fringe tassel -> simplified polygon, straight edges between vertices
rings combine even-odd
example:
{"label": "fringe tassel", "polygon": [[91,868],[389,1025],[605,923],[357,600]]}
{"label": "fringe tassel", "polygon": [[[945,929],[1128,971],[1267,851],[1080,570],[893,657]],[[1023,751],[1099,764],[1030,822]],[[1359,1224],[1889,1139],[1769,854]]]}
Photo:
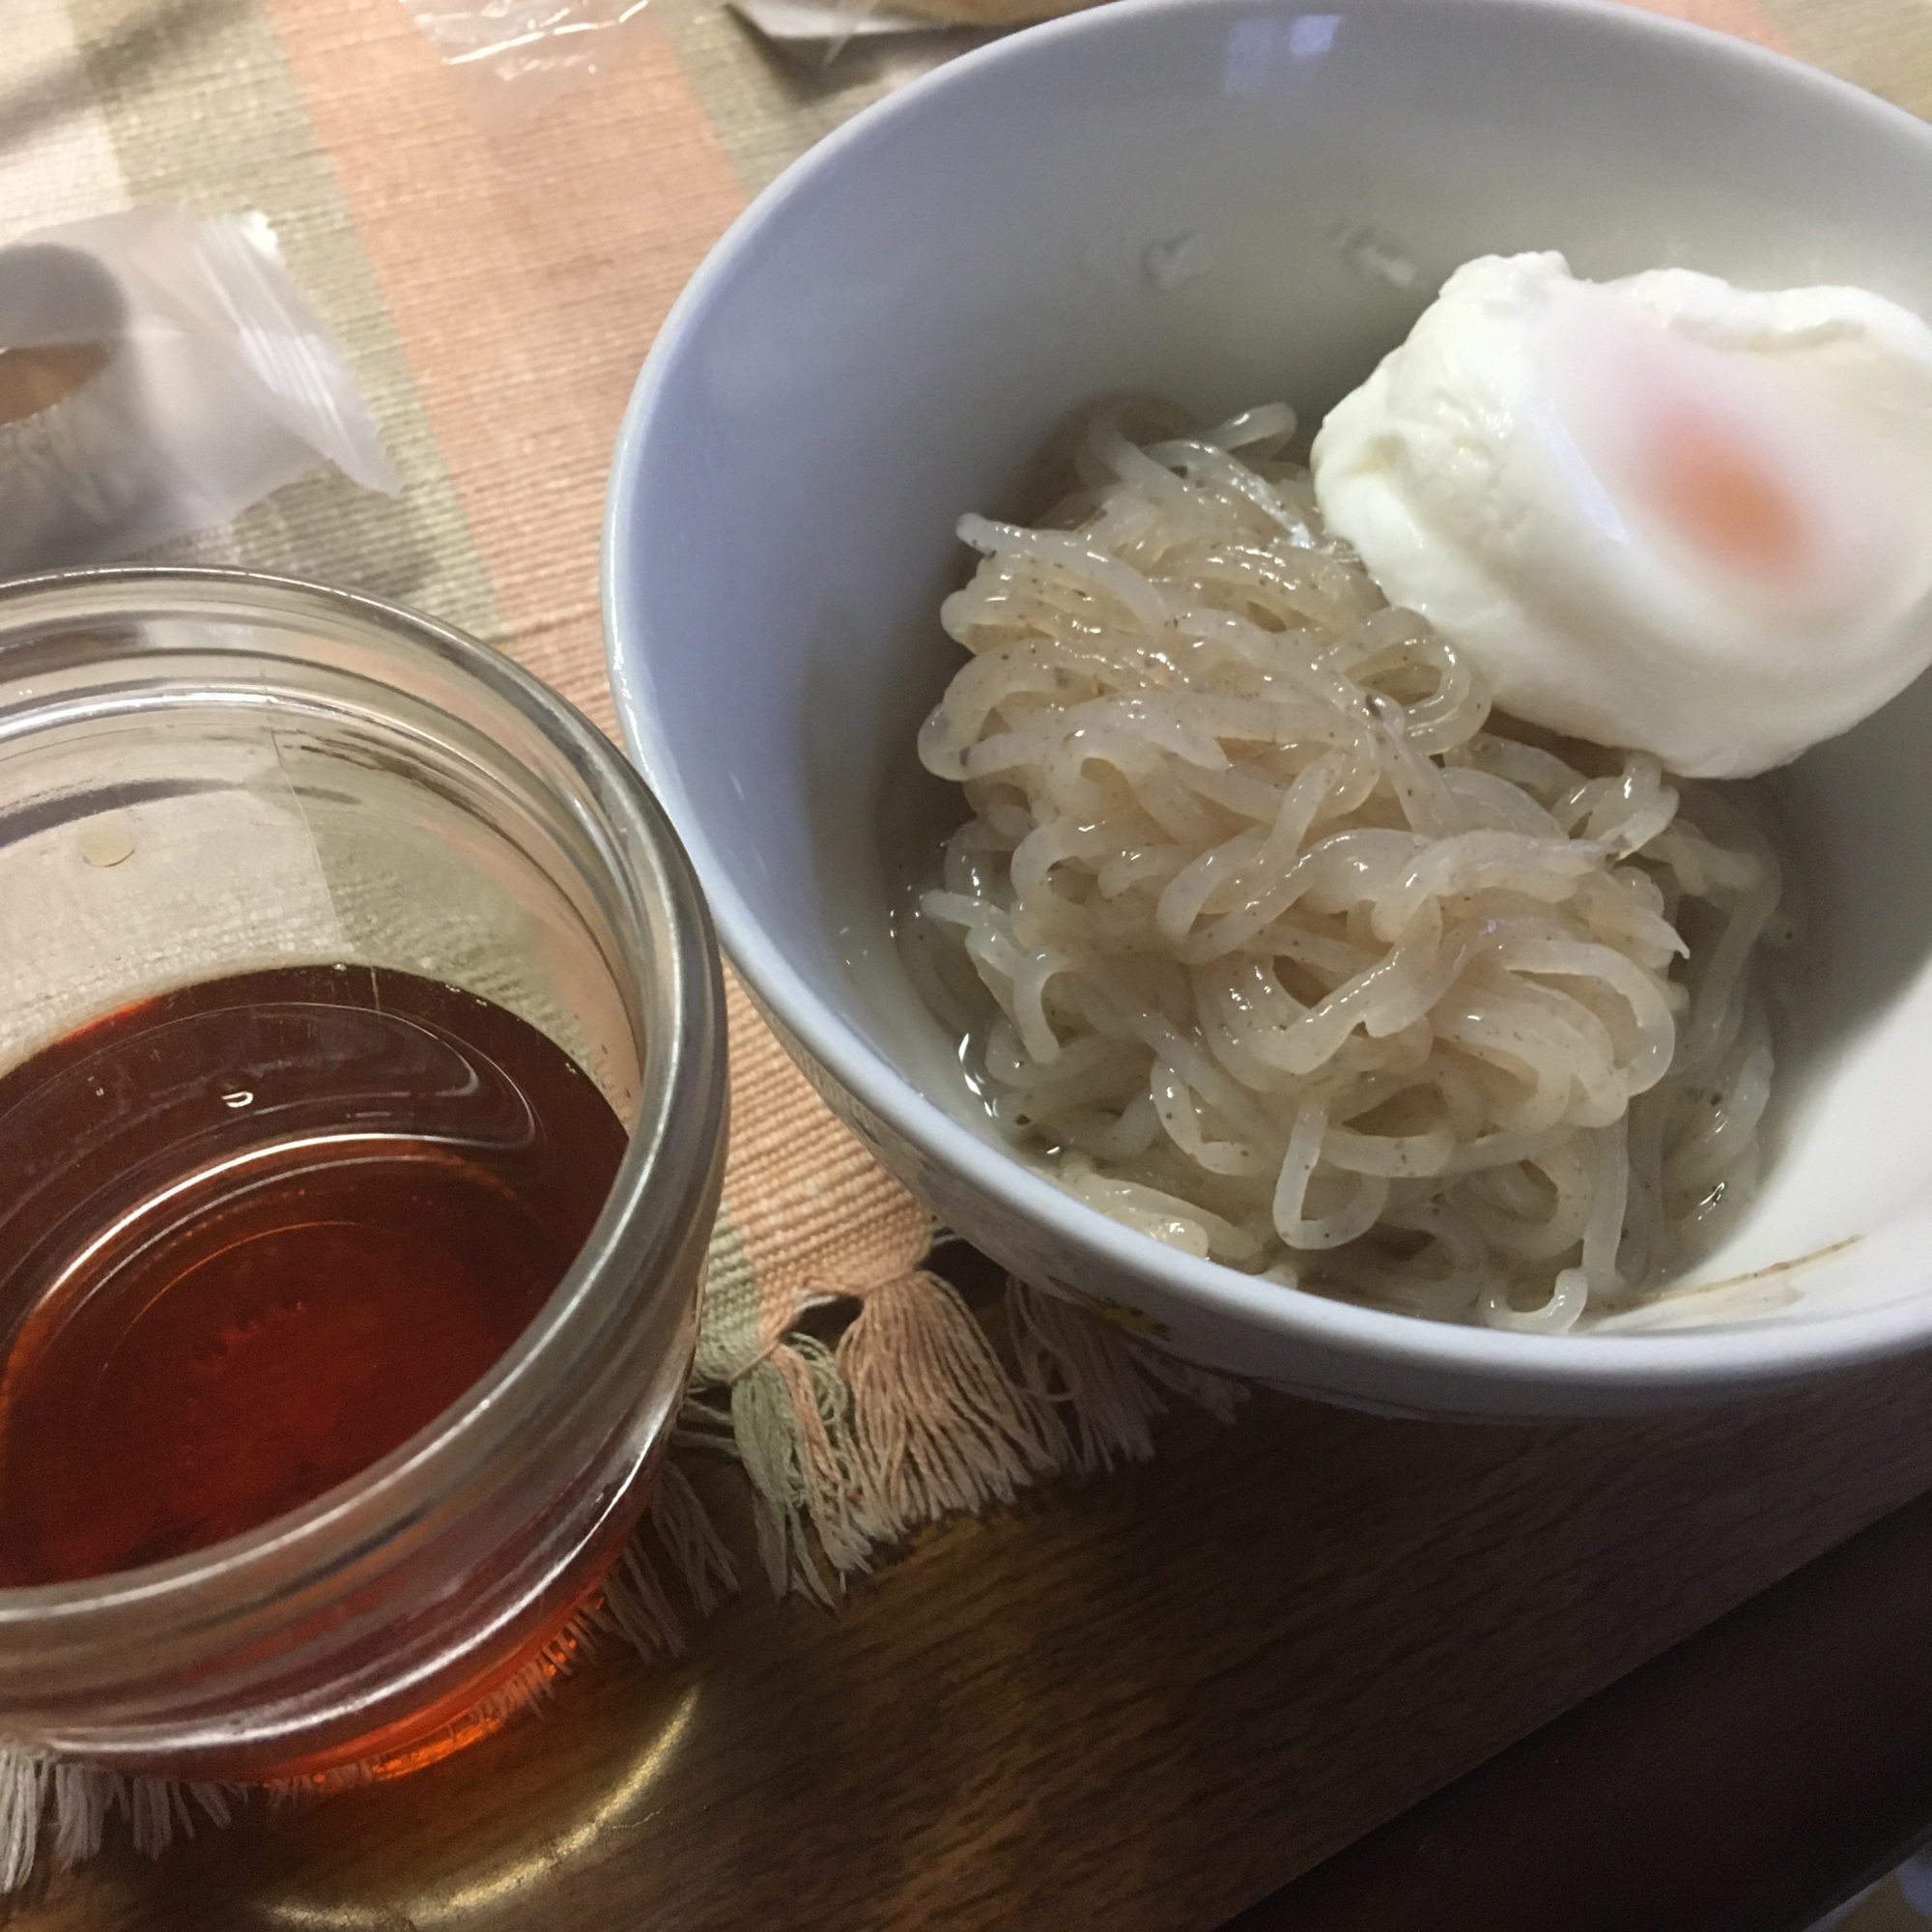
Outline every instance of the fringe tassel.
{"label": "fringe tassel", "polygon": [[48,1761],[17,1749],[0,1750],[0,1895],[20,1888],[33,1871],[43,1829],[51,1823],[53,1863],[64,1871],[99,1853],[108,1817],[118,1810],[128,1818],[134,1849],[158,1859],[177,1834],[194,1836],[197,1813],[217,1827],[227,1827],[233,1816],[230,1788],[209,1781],[181,1782],[146,1776],[129,1776],[82,1764]]}
{"label": "fringe tassel", "polygon": [[10,1747],[0,1750],[0,1893],[14,1889],[24,1883],[34,1867],[48,1787],[48,1767],[43,1758]]}
{"label": "fringe tassel", "polygon": [[1013,1382],[962,1298],[949,1283],[922,1269],[872,1291],[838,1344],[837,1361],[851,1389],[857,1437],[880,1502],[885,1535],[894,1536],[953,1511],[976,1513],[992,1499],[1010,1503],[1017,1490],[1064,1465],[1070,1446],[1050,1403]]}
{"label": "fringe tassel", "polygon": [[56,1867],[65,1870],[98,1854],[108,1816],[117,1810],[129,1818],[135,1848],[157,1858],[171,1842],[177,1826],[188,1838],[194,1835],[196,1810],[218,1829],[233,1822],[233,1800],[241,1798],[242,1789],[209,1781],[179,1782],[148,1777],[129,1777],[90,1766],[60,1762],[52,1767],[51,1810],[55,1830],[53,1857]]}
{"label": "fringe tassel", "polygon": [[650,1558],[634,1536],[606,1578],[598,1621],[623,1637],[645,1659],[685,1654],[686,1641],[681,1624],[672,1609]]}
{"label": "fringe tassel", "polygon": [[807,1515],[825,1556],[840,1578],[867,1568],[870,1548],[883,1533],[877,1497],[855,1433],[852,1393],[832,1350],[811,1336],[798,1335],[770,1357],[788,1389],[798,1427]]}
{"label": "fringe tassel", "polygon": [[133,1849],[153,1859],[158,1858],[170,1842],[178,1821],[188,1837],[193,1833],[192,1818],[180,1786],[158,1778],[140,1776],[128,1779],[128,1806]]}
{"label": "fringe tassel", "polygon": [[674,1566],[677,1577],[701,1617],[710,1615],[726,1596],[734,1595],[739,1587],[734,1564],[701,1499],[675,1462],[665,1461],[649,1511],[650,1526]]}
{"label": "fringe tassel", "polygon": [[1163,1389],[1184,1397],[1223,1422],[1230,1421],[1248,1395],[1242,1384],[1177,1359],[1122,1333],[1107,1322],[1009,1277],[1007,1293],[1008,1322],[1023,1383],[1038,1400],[1062,1402],[1070,1412],[1075,1435],[1073,1465],[1083,1473],[1110,1471],[1119,1462],[1149,1460],[1153,1450],[1151,1421],[1166,1410]]}
{"label": "fringe tassel", "polygon": [[673,1452],[696,1451],[720,1455],[729,1461],[743,1462],[729,1410],[715,1408],[694,1394],[686,1394],[670,1439]]}
{"label": "fringe tassel", "polygon": [[582,1609],[574,1612],[535,1656],[477,1703],[463,1720],[466,1724],[478,1719],[497,1725],[529,1710],[539,1709],[554,1696],[556,1680],[592,1655],[598,1646],[599,1630],[594,1611]]}
{"label": "fringe tassel", "polygon": [[113,1805],[118,1778],[94,1767],[58,1761],[53,1768],[52,1808],[55,1825],[53,1855],[56,1867],[64,1870],[99,1854],[106,1818]]}
{"label": "fringe tassel", "polygon": [[835,1600],[811,1554],[805,1516],[809,1495],[804,1434],[790,1385],[773,1355],[755,1363],[731,1385],[731,1420],[746,1473],[753,1490],[754,1524],[759,1554],[775,1596],[795,1588],[828,1607]]}
{"label": "fringe tassel", "polygon": [[[555,1682],[596,1652],[605,1624],[600,1605],[574,1612],[543,1647],[518,1670],[471,1707],[451,1730],[479,1724],[495,1728],[528,1712],[541,1710],[554,1694]],[[240,1798],[261,1791],[276,1809],[365,1787],[382,1779],[381,1764],[360,1760],[299,1778],[270,1780],[258,1785],[229,1787]],[[168,1790],[196,1792],[204,1787],[175,1785]],[[444,1730],[422,1742],[425,1746],[450,1734]]]}
{"label": "fringe tassel", "polygon": [[186,1787],[187,1793],[215,1828],[224,1829],[232,1822],[233,1814],[228,1789],[221,1784],[205,1781],[192,1781]]}
{"label": "fringe tassel", "polygon": [[643,1539],[650,1533],[672,1566],[673,1576],[703,1618],[738,1588],[734,1567],[700,1497],[676,1463],[667,1458],[661,1464],[648,1511],[607,1578],[598,1622],[620,1635],[648,1660],[661,1655],[683,1656],[687,1646],[683,1629]]}

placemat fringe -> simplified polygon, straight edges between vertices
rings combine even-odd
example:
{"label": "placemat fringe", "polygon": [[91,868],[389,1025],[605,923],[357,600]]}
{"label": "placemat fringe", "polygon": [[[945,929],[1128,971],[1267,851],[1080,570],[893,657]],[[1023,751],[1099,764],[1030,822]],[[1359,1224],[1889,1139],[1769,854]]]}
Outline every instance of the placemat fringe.
{"label": "placemat fringe", "polygon": [[860,1311],[837,1343],[836,1361],[851,1391],[857,1440],[879,1507],[878,1535],[890,1540],[952,1512],[976,1513],[991,1501],[1010,1502],[1018,1490],[1065,1465],[1069,1444],[1052,1406],[1013,1380],[959,1293],[945,1280],[922,1267],[866,1293]]}
{"label": "placemat fringe", "polygon": [[[773,1358],[755,1361],[731,1386],[732,1430],[753,1492],[754,1525],[758,1553],[775,1595],[796,1589],[828,1607],[835,1597],[814,1560],[807,1528],[809,1488],[807,1434],[787,1380]],[[813,1406],[814,1434],[824,1436],[823,1419]],[[838,1541],[838,1517],[829,1521],[834,1540]]]}
{"label": "placemat fringe", "polygon": [[1006,1300],[1008,1326],[1023,1384],[1038,1402],[1063,1406],[1072,1420],[1072,1467],[1083,1473],[1106,1472],[1119,1462],[1145,1461],[1153,1454],[1152,1421],[1167,1409],[1166,1394],[1179,1395],[1226,1422],[1248,1397],[1243,1384],[1178,1359],[1122,1330],[1115,1322],[1009,1277]]}
{"label": "placemat fringe", "polygon": [[594,1624],[620,1636],[647,1660],[662,1656],[682,1657],[688,1648],[687,1639],[641,1537],[634,1535],[606,1577],[600,1601],[590,1615]]}
{"label": "placemat fringe", "polygon": [[22,1884],[33,1868],[46,1789],[48,1765],[42,1757],[16,1748],[0,1749],[0,1892],[13,1890]]}
{"label": "placemat fringe", "polygon": [[649,1525],[672,1565],[675,1576],[702,1618],[714,1611],[724,1598],[735,1594],[739,1586],[735,1566],[702,1501],[675,1459],[667,1459],[662,1467],[648,1516]]}
{"label": "placemat fringe", "polygon": [[51,1759],[14,1747],[0,1748],[0,1894],[18,1889],[32,1873],[43,1831],[52,1826],[52,1861],[63,1871],[98,1854],[109,1817],[118,1811],[128,1820],[133,1849],[156,1858],[172,1843],[177,1833],[192,1838],[198,1818],[218,1827],[228,1826],[246,1788],[201,1780],[185,1781],[125,1775],[92,1766]]}

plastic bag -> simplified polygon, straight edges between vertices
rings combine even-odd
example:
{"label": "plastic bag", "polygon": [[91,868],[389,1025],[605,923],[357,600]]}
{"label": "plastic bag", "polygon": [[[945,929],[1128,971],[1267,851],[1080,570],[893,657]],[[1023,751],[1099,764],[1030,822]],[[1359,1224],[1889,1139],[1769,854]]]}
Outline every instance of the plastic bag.
{"label": "plastic bag", "polygon": [[133,211],[40,231],[0,250],[0,575],[115,560],[234,519],[252,502],[328,459],[360,485],[392,494],[402,486],[340,352],[294,286],[263,214],[206,218],[172,211]]}

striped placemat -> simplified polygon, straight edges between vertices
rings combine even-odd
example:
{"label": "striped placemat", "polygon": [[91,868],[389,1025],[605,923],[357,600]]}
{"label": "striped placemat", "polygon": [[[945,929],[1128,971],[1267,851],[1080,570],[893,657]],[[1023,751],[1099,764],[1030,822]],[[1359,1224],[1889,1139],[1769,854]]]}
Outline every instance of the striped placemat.
{"label": "striped placemat", "polygon": [[[177,554],[330,582],[418,607],[506,649],[611,729],[599,621],[596,550],[608,457],[639,365],[672,298],[732,216],[788,162],[865,103],[973,41],[932,33],[851,43],[833,62],[773,47],[710,0],[664,0],[599,37],[596,70],[521,121],[481,73],[452,70],[398,0],[7,0],[8,74],[0,84],[0,241],[58,221],[140,205],[268,213],[298,282],[346,349],[406,486],[395,499],[365,494],[330,471],[308,477]],[[1021,1297],[1012,1309],[1033,1373],[999,1355],[953,1292],[923,1270],[928,1217],[823,1109],[734,988],[731,1009],[734,1125],[690,1438],[738,1453],[758,1497],[761,1554],[774,1585],[828,1597],[879,1541],[1061,1468],[1146,1451],[1148,1415],[1174,1371],[1086,1317]],[[1918,112],[1932,111],[1932,7],[1916,0],[1661,0],[1658,9],[1825,63]],[[797,1330],[802,1312],[833,1295],[858,1314],[835,1343]]]}

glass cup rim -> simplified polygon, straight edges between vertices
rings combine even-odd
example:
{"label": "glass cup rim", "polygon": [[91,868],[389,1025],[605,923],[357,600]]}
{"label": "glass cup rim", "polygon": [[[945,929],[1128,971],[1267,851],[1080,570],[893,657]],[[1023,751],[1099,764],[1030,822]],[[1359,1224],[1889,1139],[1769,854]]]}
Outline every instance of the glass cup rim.
{"label": "glass cup rim", "polygon": [[[598,1361],[600,1341],[651,1274],[650,1261],[690,1239],[706,1200],[701,1179],[722,1137],[724,1107],[722,973],[709,914],[679,839],[640,775],[587,717],[506,655],[439,620],[384,599],[296,579],[233,569],[133,565],[58,571],[0,583],[0,679],[4,679],[7,634],[22,621],[163,615],[274,624],[313,617],[351,623],[421,652],[522,714],[564,758],[581,794],[565,801],[593,833],[642,935],[656,929],[668,943],[644,948],[656,972],[643,990],[659,1023],[647,1029],[636,1120],[611,1189],[584,1245],[530,1326],[462,1398],[396,1449],[314,1501],[244,1533],[164,1562],[69,1582],[0,1590],[0,1642],[63,1628],[68,1643],[91,1643],[126,1619],[221,1620],[225,1642],[234,1641],[236,1599],[276,1622],[275,1606],[329,1584],[488,1470],[510,1461],[532,1428],[567,1406],[576,1370]],[[687,1164],[696,1181],[669,1185]],[[162,612],[152,607],[172,597],[183,608]]]}

